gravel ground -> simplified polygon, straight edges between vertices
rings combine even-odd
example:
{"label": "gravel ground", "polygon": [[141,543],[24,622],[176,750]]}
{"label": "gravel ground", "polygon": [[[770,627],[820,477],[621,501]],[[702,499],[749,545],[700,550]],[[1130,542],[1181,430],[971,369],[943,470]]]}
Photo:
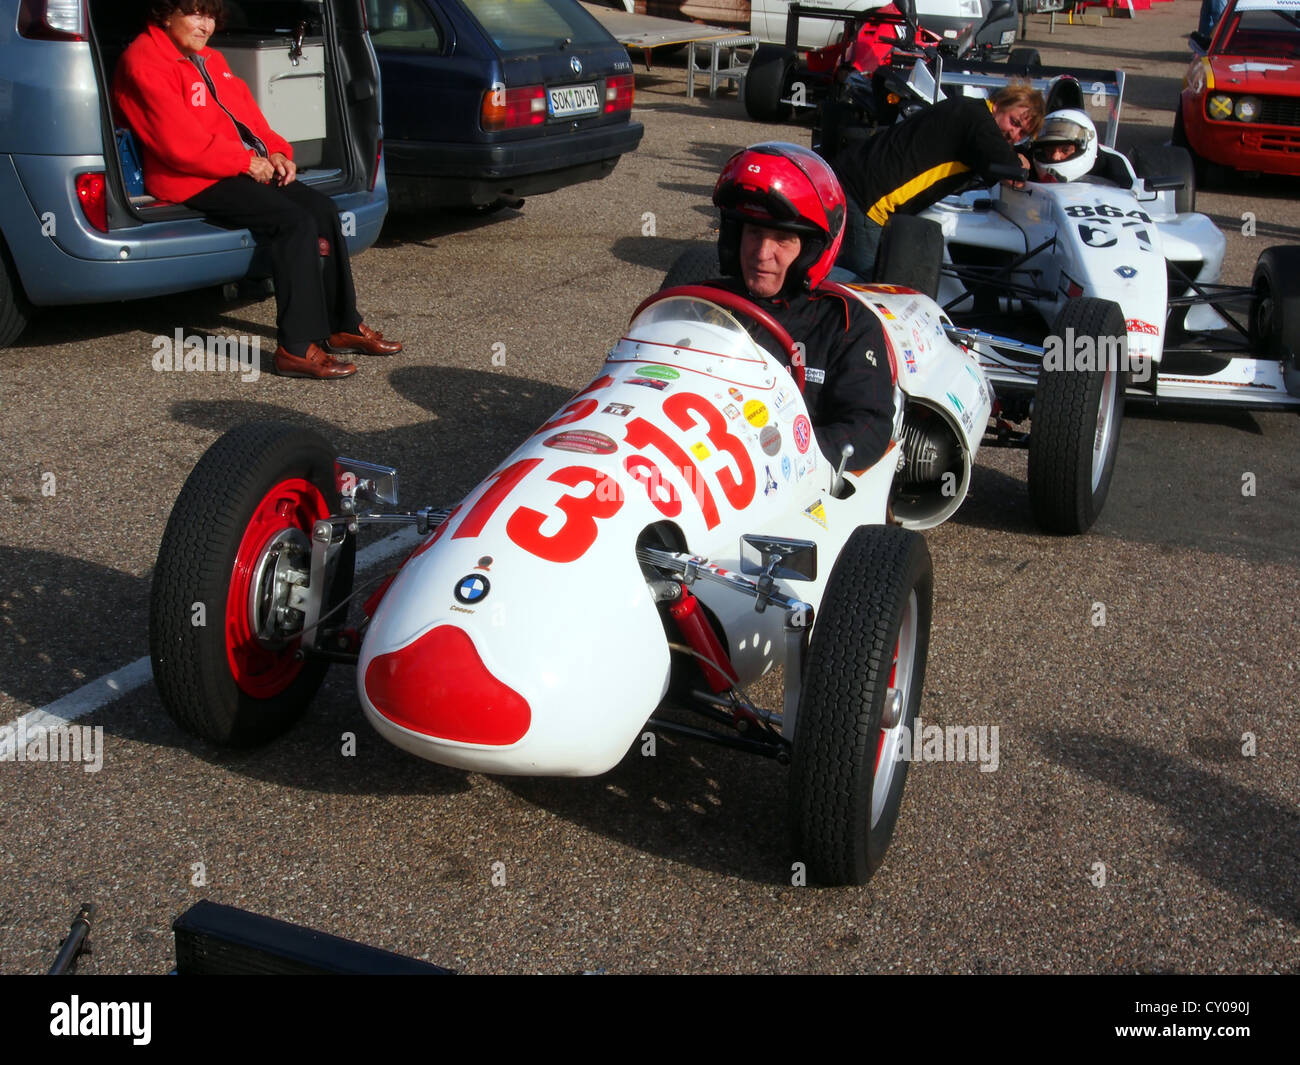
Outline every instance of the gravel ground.
{"label": "gravel ground", "polygon": [[[1096,529],[1077,540],[1043,537],[1030,522],[1023,452],[983,451],[969,501],[953,521],[928,535],[936,571],[935,621],[921,715],[927,723],[999,726],[998,771],[944,761],[915,764],[887,863],[866,889],[794,887],[786,825],[786,770],[732,752],[663,738],[653,759],[633,751],[609,775],[589,780],[497,779],[432,766],[386,745],[363,722],[348,671],[336,668],[306,719],[281,741],[250,753],[221,752],[178,731],[149,684],[83,721],[105,729],[104,769],[0,762],[0,972],[35,973],[47,967],[78,903],[89,898],[102,907],[87,973],[158,973],[172,966],[171,920],[202,897],[239,906],[471,972],[851,972],[1294,973],[1300,970],[1300,772],[1295,644],[1300,583],[1296,414],[1134,412],[1126,421],[1112,496]],[[710,190],[721,163],[739,145],[772,136],[806,143],[807,128],[751,124],[733,93],[687,100],[681,61],[638,73],[637,113],[646,139],[609,179],[538,198],[489,218],[395,217],[355,269],[366,319],[408,345],[396,360],[362,360],[361,374],[337,384],[153,372],[151,340],[177,328],[273,336],[273,302],[223,303],[210,293],[46,313],[3,359],[0,495],[0,724],[146,654],[148,584],[167,514],[194,461],[227,426],[250,417],[280,417],[319,428],[345,452],[400,467],[406,503],[454,501],[598,369],[604,350],[685,243],[711,235]],[[1097,27],[1031,20],[1031,42],[1050,61],[1123,66],[1130,76],[1120,147],[1165,141],[1198,5],[1182,0]],[[1201,194],[1199,206],[1229,233],[1225,281],[1247,283],[1259,249],[1300,234],[1293,182],[1242,179],[1230,189]],[[1243,473],[1255,473],[1256,495],[1242,496]],[[1256,237],[1242,234],[1243,212],[1256,216]]]}

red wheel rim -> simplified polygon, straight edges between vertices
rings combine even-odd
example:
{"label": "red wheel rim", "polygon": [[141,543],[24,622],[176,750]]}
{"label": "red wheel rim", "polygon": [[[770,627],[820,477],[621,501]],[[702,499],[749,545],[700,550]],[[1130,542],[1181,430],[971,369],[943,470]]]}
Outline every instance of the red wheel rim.
{"label": "red wheel rim", "polygon": [[233,678],[240,689],[251,697],[265,699],[278,695],[291,685],[302,669],[303,663],[295,657],[300,642],[296,638],[283,648],[271,649],[262,645],[250,624],[249,605],[253,580],[260,557],[273,538],[287,529],[297,528],[310,537],[314,522],[327,517],[329,513],[324,497],[316,486],[300,477],[279,482],[265,495],[253,513],[237,551],[226,602],[225,627],[227,658]]}

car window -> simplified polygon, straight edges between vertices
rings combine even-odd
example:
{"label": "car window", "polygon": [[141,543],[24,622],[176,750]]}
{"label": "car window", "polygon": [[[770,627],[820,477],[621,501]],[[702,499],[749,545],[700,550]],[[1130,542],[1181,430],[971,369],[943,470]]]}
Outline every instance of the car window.
{"label": "car window", "polygon": [[608,34],[573,0],[463,0],[464,4],[502,54],[530,52],[555,49],[567,40],[574,46],[582,48],[609,44]]}
{"label": "car window", "polygon": [[1224,38],[1218,52],[1224,54],[1287,59],[1300,58],[1300,19],[1295,12],[1274,10],[1250,10],[1240,13],[1236,23]]}
{"label": "car window", "polygon": [[444,39],[440,28],[420,0],[366,0],[366,14],[372,41],[376,48],[439,52],[443,50]]}

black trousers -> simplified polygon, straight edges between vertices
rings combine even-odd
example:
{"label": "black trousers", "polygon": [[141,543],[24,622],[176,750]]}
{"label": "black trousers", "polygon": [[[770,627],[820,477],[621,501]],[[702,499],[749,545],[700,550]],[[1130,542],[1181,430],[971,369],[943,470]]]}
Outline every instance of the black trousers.
{"label": "black trousers", "polygon": [[211,221],[229,228],[249,228],[258,239],[270,242],[277,307],[278,343],[292,354],[304,355],[310,343],[321,343],[333,332],[356,332],[362,319],[356,307],[356,297],[345,239],[335,205],[329,197],[297,181],[284,186],[260,183],[246,175],[221,180],[186,201],[186,205],[205,214]]}

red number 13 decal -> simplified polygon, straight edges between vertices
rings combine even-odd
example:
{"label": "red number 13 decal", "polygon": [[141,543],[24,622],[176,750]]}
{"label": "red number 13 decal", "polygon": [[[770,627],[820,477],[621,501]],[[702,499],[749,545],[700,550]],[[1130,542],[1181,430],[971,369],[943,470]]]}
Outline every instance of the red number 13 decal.
{"label": "red number 13 decal", "polygon": [[737,510],[743,510],[752,500],[756,490],[755,471],[742,441],[729,432],[725,418],[715,407],[702,397],[687,393],[680,393],[669,397],[663,404],[664,413],[682,430],[693,430],[696,424],[691,412],[702,416],[707,426],[707,438],[718,451],[727,453],[732,457],[740,474],[739,480],[725,467],[718,471],[718,480],[730,504]]}
{"label": "red number 13 decal", "polygon": [[545,535],[540,531],[549,516],[527,507],[518,508],[507,521],[506,534],[519,547],[541,558],[558,563],[567,563],[580,558],[594,543],[598,534],[597,520],[612,517],[622,507],[623,499],[618,482],[590,467],[572,466],[556,470],[547,480],[575,488],[586,483],[593,487],[587,495],[568,494],[561,497],[555,506],[566,515],[564,525],[552,535]]}

